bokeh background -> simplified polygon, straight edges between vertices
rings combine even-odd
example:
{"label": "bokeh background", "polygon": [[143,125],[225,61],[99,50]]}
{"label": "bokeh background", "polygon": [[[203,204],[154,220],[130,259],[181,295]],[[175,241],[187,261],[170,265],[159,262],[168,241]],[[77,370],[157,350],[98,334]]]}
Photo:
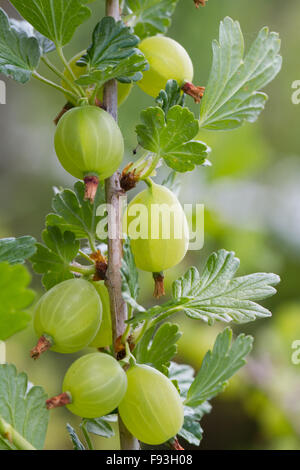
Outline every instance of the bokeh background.
{"label": "bokeh background", "polygon": [[[167,286],[190,265],[201,267],[211,251],[222,248],[235,251],[241,261],[240,274],[262,271],[276,272],[283,278],[277,295],[263,304],[273,311],[272,318],[233,328],[236,334],[241,331],[255,335],[254,350],[247,366],[232,380],[225,393],[212,401],[213,411],[203,419],[204,436],[200,449],[300,449],[300,365],[291,364],[292,342],[300,337],[300,144],[299,140],[300,107],[291,103],[292,82],[300,78],[299,34],[300,14],[299,0],[251,0],[209,0],[206,8],[195,10],[191,0],[180,0],[169,35],[179,41],[189,52],[195,67],[195,83],[205,86],[211,63],[211,41],[218,36],[219,21],[228,15],[240,21],[247,45],[251,43],[264,25],[280,33],[284,60],[282,72],[266,90],[270,97],[265,110],[258,122],[230,132],[205,132],[201,137],[212,146],[212,168],[200,168],[182,178],[181,202],[197,202],[205,205],[205,244],[202,250],[189,252],[185,260],[167,275]],[[52,121],[64,103],[64,97],[35,81],[23,86],[2,77],[7,84],[7,104],[0,107],[0,237],[32,234],[39,240],[45,217],[49,211],[54,186],[72,187],[73,180],[59,165],[53,149],[54,126]],[[35,363],[30,360],[28,351],[37,339],[30,328],[8,342],[8,359],[28,374],[31,381],[44,387],[50,396],[60,391],[63,375],[75,356],[65,356],[49,353]],[[197,370],[207,349],[211,347],[217,334],[225,325],[212,327],[181,317],[176,318],[184,334],[179,344],[177,362],[190,362]],[[136,86],[127,102],[120,108],[120,125],[126,140],[126,160],[130,161],[136,142],[134,130],[141,110],[154,102]],[[67,421],[76,427],[79,421],[63,409],[52,413],[46,445],[47,449],[72,449],[64,426]],[[80,27],[72,42],[65,50],[69,58],[89,45],[92,30],[103,14],[103,0],[98,0],[91,5],[93,14],[90,20]],[[141,302],[150,305],[152,288],[151,276],[141,273]],[[97,439],[97,448],[114,448],[118,445],[117,438],[109,441]],[[12,16],[18,16],[7,1],[1,1],[0,5]],[[33,274],[32,286],[41,294],[42,290],[39,277]],[[197,114],[198,108],[192,105]]]}

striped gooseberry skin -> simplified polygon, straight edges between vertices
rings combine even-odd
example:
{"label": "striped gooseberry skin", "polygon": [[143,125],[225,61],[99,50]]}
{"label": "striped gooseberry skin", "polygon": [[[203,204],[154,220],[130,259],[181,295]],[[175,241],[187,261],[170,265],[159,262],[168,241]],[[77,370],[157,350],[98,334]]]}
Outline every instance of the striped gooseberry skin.
{"label": "striped gooseberry skin", "polygon": [[64,169],[76,178],[81,179],[89,175],[94,175],[103,180],[111,176],[118,168],[122,162],[124,151],[124,143],[122,134],[117,124],[111,115],[102,109],[95,106],[82,106],[70,110],[62,116],[57,127],[54,140],[56,153],[59,160]]}
{"label": "striped gooseberry skin", "polygon": [[[81,67],[77,65],[77,61],[86,53],[86,51],[82,51],[77,54],[70,60],[69,65],[76,78],[77,79],[88,72],[88,66]],[[125,102],[129,95],[132,89],[133,84],[122,83],[118,82],[118,106],[120,106]],[[73,83],[73,78],[69,70],[66,68],[64,71],[64,76]],[[103,87],[101,87],[97,93],[97,97],[102,103],[103,99]],[[62,85],[67,91],[72,91],[70,85],[66,81],[62,80]],[[87,90],[87,94],[90,98],[93,92],[93,87],[89,87]],[[65,98],[74,105],[76,105],[75,99],[74,101],[68,96]]]}
{"label": "striped gooseberry skin", "polygon": [[112,325],[110,307],[110,301],[108,291],[103,281],[98,282],[94,282],[93,284],[101,300],[102,306],[102,322],[97,334],[89,346],[97,348],[101,348],[112,345]]}
{"label": "striped gooseberry skin", "polygon": [[177,81],[180,87],[186,82],[192,82],[194,73],[192,61],[184,48],[176,41],[170,38],[158,35],[158,36],[149,37],[145,39],[140,43],[139,47],[145,56],[150,66],[149,70],[143,72],[143,78],[137,84],[144,92],[153,97],[157,97],[160,91],[165,88],[167,81],[172,79]]}
{"label": "striped gooseberry skin", "polygon": [[63,392],[68,393],[71,397],[71,403],[66,406],[72,413],[81,417],[90,418],[94,418],[103,416],[111,412],[118,407],[126,392],[127,386],[127,379],[126,374],[118,362],[111,355],[96,352],[83,356],[74,362],[68,370],[65,376],[63,384]]}
{"label": "striped gooseberry skin", "polygon": [[138,439],[146,444],[157,445],[164,443],[177,434],[180,430],[183,424],[184,415],[183,406],[181,399],[174,385],[165,375],[153,368],[147,365],[135,365],[127,371],[128,388],[124,398],[119,405],[119,412],[122,420],[130,432]]}
{"label": "striped gooseberry skin", "polygon": [[[124,222],[128,224],[125,229],[131,240],[131,247],[137,267],[145,271],[156,273],[163,271],[176,265],[183,259],[188,249],[189,237],[189,232],[187,220],[181,205],[175,195],[166,187],[154,183],[149,187],[135,196],[128,206],[127,210],[124,217]],[[141,231],[146,231],[139,236],[135,233],[136,227],[136,221],[140,216],[141,213]],[[170,220],[170,229],[169,234],[165,229],[168,219]],[[179,232],[176,232],[175,224],[176,222]],[[160,215],[156,212],[159,208],[162,215]],[[142,215],[145,213],[145,221]]]}
{"label": "striped gooseberry skin", "polygon": [[101,324],[102,316],[102,306],[100,298],[91,283],[82,279],[69,279],[55,286],[42,296],[35,308],[34,325],[34,329],[39,337],[46,335],[54,342],[50,349],[60,353],[74,353],[88,346],[97,333]]}

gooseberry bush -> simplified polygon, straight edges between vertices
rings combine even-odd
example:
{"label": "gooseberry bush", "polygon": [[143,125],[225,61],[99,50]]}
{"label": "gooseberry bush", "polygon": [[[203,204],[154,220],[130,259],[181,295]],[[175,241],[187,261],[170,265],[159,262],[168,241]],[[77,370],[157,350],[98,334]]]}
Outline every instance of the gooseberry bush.
{"label": "gooseberry bush", "polygon": [[[174,191],[181,174],[200,167],[205,173],[211,149],[201,140],[202,130],[221,131],[232,130],[247,122],[255,122],[265,105],[268,96],[261,91],[281,69],[280,42],[277,34],[263,27],[246,54],[240,24],[227,16],[220,24],[219,40],[213,41],[213,60],[208,82],[205,87],[193,84],[194,68],[187,51],[177,41],[166,36],[178,0],[106,1],[106,16],[99,20],[91,36],[91,45],[71,58],[65,58],[64,47],[71,41],[77,28],[90,17],[91,11],[85,0],[10,0],[23,19],[9,18],[4,10],[0,8],[0,72],[22,84],[35,79],[61,93],[63,107],[55,120],[53,135],[55,150],[62,167],[78,180],[72,189],[56,189],[40,244],[31,236],[1,239],[0,245],[0,449],[43,449],[49,416],[58,406],[66,406],[70,412],[82,418],[81,429],[83,437],[66,422],[67,428],[76,450],[93,449],[93,434],[111,438],[114,432],[111,422],[118,422],[121,450],[139,449],[141,445],[163,445],[180,450],[185,442],[198,446],[202,438],[201,417],[212,410],[210,401],[223,390],[230,378],[243,366],[252,346],[252,337],[241,334],[232,340],[232,329],[227,327],[217,336],[214,346],[205,356],[200,370],[196,373],[191,366],[173,362],[181,333],[177,324],[171,321],[173,315],[185,315],[195,321],[241,324],[270,316],[271,312],[257,302],[274,294],[279,277],[270,273],[259,273],[236,277],[239,261],[232,252],[222,249],[210,255],[202,271],[193,266],[173,283],[172,292],[164,292],[164,272],[175,266],[185,257],[189,243],[189,226],[181,205]],[[84,352],[69,368],[56,395],[50,398],[40,386],[30,384],[25,373],[19,373],[14,365],[6,363],[5,341],[28,326],[32,320],[37,337],[32,339],[31,357],[36,360],[43,354]],[[129,97],[133,86],[139,86],[149,97],[150,106],[141,112],[140,123],[136,128],[137,146],[132,163],[123,166],[124,138],[117,122],[117,109]],[[155,298],[168,294],[168,299],[146,309],[139,302],[138,269],[153,273]],[[162,218],[154,218],[152,209],[155,205],[173,209],[180,232],[179,237],[171,227],[167,240],[163,236]],[[29,287],[30,275],[24,263],[31,261],[33,270],[41,276],[45,292],[35,304],[35,294]],[[146,208],[143,237],[134,235],[136,207]],[[136,186],[139,191],[122,214],[120,201]],[[160,167],[169,168],[169,177],[159,184]],[[188,108],[193,99],[199,106],[197,116]],[[99,224],[106,221],[108,237],[99,230]],[[40,63],[52,73],[46,77],[39,70]],[[61,68],[48,58],[57,53]],[[194,8],[192,0],[186,0],[186,8]],[[205,6],[205,1],[198,0],[195,7]],[[107,203],[105,213],[98,208]],[[158,236],[153,236],[153,225]]]}

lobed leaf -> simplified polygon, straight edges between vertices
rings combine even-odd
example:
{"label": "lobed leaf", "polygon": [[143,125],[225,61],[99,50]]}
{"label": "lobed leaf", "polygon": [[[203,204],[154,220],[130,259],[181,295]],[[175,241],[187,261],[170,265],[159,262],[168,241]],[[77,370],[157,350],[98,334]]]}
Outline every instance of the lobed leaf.
{"label": "lobed leaf", "polygon": [[76,258],[79,250],[80,244],[75,238],[75,235],[71,232],[67,231],[62,234],[59,228],[49,226],[42,232],[42,236],[45,246],[37,242],[37,252],[30,258],[33,265],[33,269],[39,274],[43,274],[42,281],[47,290],[51,288],[55,285],[63,281],[74,277],[70,270],[69,264]]}
{"label": "lobed leaf", "polygon": [[0,72],[13,79],[23,84],[27,82],[31,77],[33,72],[38,66],[40,58],[40,46],[38,40],[28,29],[26,25],[19,24],[18,28],[15,27],[15,23],[11,23],[10,20],[4,11],[0,7]]}
{"label": "lobed leaf", "polygon": [[224,390],[228,380],[246,363],[245,358],[252,349],[253,339],[251,336],[239,335],[235,341],[231,344],[232,334],[232,329],[226,328],[223,332],[218,335],[212,351],[207,351],[200,369],[188,391],[185,404],[191,407],[197,407],[207,400],[211,399]]}
{"label": "lobed leaf", "polygon": [[191,318],[200,319],[211,325],[216,321],[242,323],[253,321],[257,318],[263,318],[271,316],[271,312],[254,301],[266,299],[275,294],[276,290],[273,286],[280,282],[279,276],[271,273],[259,273],[233,278],[239,266],[239,261],[232,252],[220,249],[217,253],[213,253],[208,259],[202,274],[195,267],[191,267],[184,276],[173,283],[173,299],[160,306],[153,307],[146,312],[138,314],[128,322],[135,324],[151,318],[156,318],[155,323],[175,313],[182,311]]}
{"label": "lobed leaf", "polygon": [[[42,449],[44,444],[48,425],[49,413],[45,406],[45,401],[47,397],[43,389],[37,386],[29,387],[27,375],[23,373],[18,374],[15,365],[0,365],[0,414],[3,419],[10,424],[28,441],[37,449]],[[0,443],[0,449],[10,448],[14,448],[10,442],[4,439]]]}
{"label": "lobed leaf", "polygon": [[178,105],[175,105],[169,109],[166,117],[161,107],[152,107],[148,108],[141,113],[141,118],[142,124],[137,126],[136,129],[139,144],[144,148],[164,159],[165,163],[174,170],[180,172],[192,171],[196,167],[194,166],[203,164],[210,150],[207,144],[192,139],[197,136],[199,125],[192,112]]}
{"label": "lobed leaf", "polygon": [[161,90],[158,96],[155,101],[156,101],[157,105],[161,107],[167,116],[169,109],[176,105],[184,106],[185,99],[185,95],[182,91],[176,80],[168,80],[166,85],[165,90]]}
{"label": "lobed leaf", "polygon": [[43,35],[55,43],[59,48],[70,42],[77,28],[90,17],[91,11],[88,7],[84,6],[81,1],[77,0],[10,0],[13,5],[19,12],[33,27]]}
{"label": "lobed leaf", "polygon": [[100,87],[107,81],[114,78],[118,79],[123,82],[130,82],[142,79],[142,72],[148,64],[143,54],[135,47],[139,42],[139,38],[133,34],[130,29],[121,21],[117,21],[111,17],[104,17],[96,26],[93,33],[92,43],[85,54],[81,57],[77,63],[78,66],[88,66],[88,73],[81,76],[76,82],[81,85],[87,85],[96,83]]}
{"label": "lobed leaf", "polygon": [[87,432],[103,437],[107,438],[114,437],[115,433],[109,422],[117,422],[118,418],[116,414],[112,414],[108,415],[99,418],[89,419],[84,419],[81,424],[81,427],[84,427]]}
{"label": "lobed leaf", "polygon": [[244,38],[238,22],[226,17],[220,24],[219,41],[213,41],[213,62],[208,84],[201,102],[200,115],[200,127],[215,130],[225,130],[237,128],[245,121],[254,122],[264,108],[268,96],[259,91],[275,78],[281,69],[282,59],[279,54],[280,48],[280,40],[277,33],[271,32],[266,27],[261,30],[246,56],[244,58]]}
{"label": "lobed leaf", "polygon": [[179,326],[171,323],[165,323],[156,330],[155,325],[147,330],[139,342],[134,350],[134,353],[138,363],[148,364],[167,375],[169,372],[170,361],[173,359],[177,352],[177,345],[176,345],[182,334],[179,330]]}
{"label": "lobed leaf", "polygon": [[123,297],[128,304],[134,309],[132,310],[144,311],[144,308],[137,303],[137,299],[139,294],[139,281],[138,272],[135,263],[133,255],[131,250],[130,239],[126,236],[123,246],[123,254],[121,271],[122,279],[122,293]]}
{"label": "lobed leaf", "polygon": [[11,266],[5,262],[1,262],[0,265],[0,340],[5,340],[27,327],[28,324],[31,319],[31,316],[25,309],[31,305],[35,297],[35,293],[28,288],[31,278],[28,272],[24,266],[20,265]]}
{"label": "lobed leaf", "polygon": [[94,204],[92,204],[84,199],[84,183],[77,181],[74,186],[74,191],[67,189],[57,192],[52,201],[52,207],[55,212],[48,215],[46,221],[47,226],[58,226],[63,234],[66,231],[72,232],[77,240],[86,238],[95,240],[96,236],[96,229],[101,217],[97,215],[97,210],[100,205],[105,203],[105,197],[103,188],[99,185],[95,199]]}
{"label": "lobed leaf", "polygon": [[86,450],[84,445],[83,445],[73,427],[68,423],[67,423],[66,427],[69,435],[73,444],[74,449],[72,450]]}
{"label": "lobed leaf", "polygon": [[171,23],[171,17],[174,12],[178,2],[178,0],[126,0],[125,3],[128,13],[124,19],[126,23],[133,28],[135,33],[142,39],[148,36],[152,36],[158,33],[166,33]]}

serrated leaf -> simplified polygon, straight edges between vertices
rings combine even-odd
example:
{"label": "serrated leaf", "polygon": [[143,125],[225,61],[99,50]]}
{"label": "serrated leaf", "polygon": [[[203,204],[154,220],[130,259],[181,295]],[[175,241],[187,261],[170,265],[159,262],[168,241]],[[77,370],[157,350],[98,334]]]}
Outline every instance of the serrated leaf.
{"label": "serrated leaf", "polygon": [[196,267],[191,267],[184,276],[173,283],[173,299],[160,306],[153,307],[146,312],[137,314],[134,318],[128,321],[135,325],[149,318],[156,318],[156,323],[181,310],[192,319],[200,319],[211,325],[216,321],[243,323],[270,316],[271,312],[255,302],[270,297],[276,293],[274,286],[280,282],[279,276],[271,273],[259,273],[233,278],[239,266],[239,259],[235,257],[234,253],[219,249],[218,253],[213,253],[208,259],[201,277]]}
{"label": "serrated leaf", "polygon": [[178,0],[125,0],[125,7],[127,8],[128,12],[124,19],[126,23],[134,28],[134,32],[142,39],[148,36],[152,36],[158,33],[166,33],[171,23],[171,18],[178,2]]}
{"label": "serrated leaf", "polygon": [[157,105],[161,107],[167,116],[169,109],[176,105],[184,106],[185,99],[185,95],[182,91],[176,80],[168,80],[166,85],[165,90],[161,90],[158,96],[155,101],[156,101]]}
{"label": "serrated leaf", "polygon": [[59,47],[66,45],[72,38],[78,26],[79,26],[90,17],[91,13],[90,9],[82,4],[79,0],[26,0],[26,2],[22,0],[11,0],[11,2],[19,12],[35,29],[55,43]]}
{"label": "serrated leaf", "polygon": [[92,204],[84,199],[84,193],[85,191],[83,182],[77,181],[74,186],[74,191],[67,189],[57,192],[52,201],[52,207],[55,212],[48,215],[46,221],[46,226],[55,226],[59,227],[62,233],[69,231],[73,233],[77,239],[81,239],[88,238],[95,242],[96,236],[96,231],[97,225],[100,221],[101,217],[96,215],[98,207],[106,202],[103,188],[99,185],[95,199],[94,204]]}
{"label": "serrated leaf", "polygon": [[42,236],[45,246],[37,242],[37,252],[30,258],[36,273],[43,274],[42,282],[47,290],[51,288],[55,285],[63,281],[74,277],[70,270],[69,265],[76,257],[79,251],[80,243],[75,239],[75,235],[71,232],[67,231],[62,234],[59,228],[49,226],[42,232]]}
{"label": "serrated leaf", "polygon": [[251,336],[239,335],[231,345],[232,333],[232,329],[226,328],[223,332],[218,335],[212,351],[208,351],[204,358],[200,369],[188,392],[185,404],[191,407],[197,407],[207,400],[211,399],[224,390],[228,380],[246,363],[245,358],[252,349],[253,339]]}
{"label": "serrated leaf", "polygon": [[4,262],[0,263],[0,340],[5,340],[27,327],[28,323],[31,319],[31,315],[24,310],[31,305],[35,297],[35,293],[31,290],[27,288],[31,280],[31,278],[25,267],[21,265],[12,266]]}
{"label": "serrated leaf", "polygon": [[97,25],[94,29],[92,43],[88,49],[86,54],[81,57],[77,63],[78,66],[88,66],[88,73],[81,76],[76,82],[81,85],[87,85],[97,83],[98,86],[102,86],[108,80],[115,78],[123,82],[130,82],[140,80],[142,76],[141,72],[145,69],[148,64],[143,55],[135,46],[139,43],[139,38],[133,34],[130,29],[121,21],[116,21],[111,17],[104,17]]}
{"label": "serrated leaf", "polygon": [[31,78],[33,72],[38,66],[40,58],[40,47],[37,39],[30,34],[28,32],[26,28],[21,26],[17,29],[12,26],[8,17],[4,11],[0,8],[0,72],[17,81],[24,84]]}
{"label": "serrated leaf", "polygon": [[179,326],[171,323],[164,323],[155,331],[156,327],[155,326],[148,329],[139,342],[134,350],[135,357],[138,363],[142,363],[149,364],[166,375],[170,372],[168,370],[171,359],[173,359],[177,352],[177,343],[182,334],[179,330]]}
{"label": "serrated leaf", "polygon": [[103,437],[108,438],[112,437],[116,434],[115,433],[113,429],[109,423],[112,422],[117,422],[117,418],[118,419],[116,414],[111,414],[113,415],[109,415],[98,418],[92,419],[84,419],[81,424],[82,425],[80,426],[85,428],[87,432]]}
{"label": "serrated leaf", "polygon": [[6,422],[10,424],[28,441],[39,450],[43,448],[45,438],[48,424],[49,413],[45,406],[45,401],[47,397],[44,391],[41,387],[33,386],[28,391],[28,379],[25,373],[18,374],[14,365],[5,364],[0,366],[0,415]]}
{"label": "serrated leaf", "polygon": [[66,427],[69,435],[73,444],[74,450],[86,450],[84,445],[83,445],[73,427],[68,423],[67,423]]}
{"label": "serrated leaf", "polygon": [[199,125],[192,112],[185,108],[177,105],[170,108],[166,117],[161,107],[152,107],[148,108],[141,113],[141,118],[142,124],[137,126],[136,130],[139,144],[144,148],[164,159],[165,163],[171,168],[179,172],[184,172],[193,170],[195,166],[203,164],[210,150],[208,146],[202,142],[193,140],[196,136],[199,129]]}
{"label": "serrated leaf", "polygon": [[12,28],[16,31],[20,33],[25,33],[30,37],[35,37],[39,44],[40,48],[40,52],[42,56],[52,51],[56,48],[55,44],[50,40],[34,29],[31,24],[24,20],[18,20],[10,17],[9,21]]}
{"label": "serrated leaf", "polygon": [[33,237],[29,236],[25,236],[17,238],[8,238],[0,239],[0,262],[6,261],[11,264],[15,264],[22,263],[36,252],[36,247],[35,245],[36,241]]}
{"label": "serrated leaf", "polygon": [[245,121],[254,122],[264,108],[267,96],[259,91],[275,78],[281,69],[282,59],[279,54],[280,46],[280,40],[277,33],[271,32],[266,27],[261,30],[246,56],[244,58],[244,41],[241,29],[238,22],[226,17],[221,23],[219,41],[213,41],[213,62],[208,84],[201,102],[200,115],[200,127],[208,129],[219,130],[233,129],[240,126]]}

